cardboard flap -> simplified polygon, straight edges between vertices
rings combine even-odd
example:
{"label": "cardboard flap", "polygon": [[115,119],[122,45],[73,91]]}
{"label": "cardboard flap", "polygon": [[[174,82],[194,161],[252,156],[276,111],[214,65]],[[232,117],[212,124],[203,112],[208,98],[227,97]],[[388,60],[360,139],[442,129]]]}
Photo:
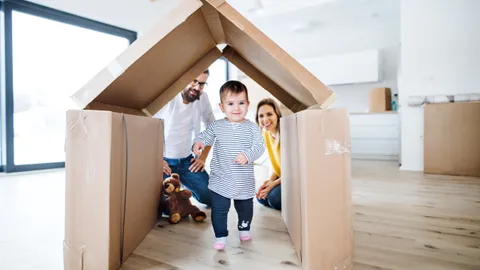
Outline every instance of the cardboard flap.
{"label": "cardboard flap", "polygon": [[291,95],[299,102],[308,107],[317,104],[324,104],[329,98],[334,93],[317,78],[298,62],[232,7],[227,2],[217,7],[228,44],[235,52],[283,89],[285,93],[271,93],[280,99],[282,95]]}
{"label": "cardboard flap", "polygon": [[[120,107],[141,111],[147,107],[189,70],[205,57],[212,49],[216,47],[216,43],[212,37],[209,27],[205,20],[201,8],[203,3],[199,0],[182,3],[175,9],[153,26],[150,30],[140,37],[106,67],[97,74],[83,87],[71,96],[81,108],[87,108],[93,101],[108,105]],[[182,84],[177,93],[186,86]],[[128,111],[121,111],[125,113],[132,113]],[[212,63],[207,63],[206,68]],[[194,79],[198,74],[189,79]]]}
{"label": "cardboard flap", "polygon": [[156,113],[196,77],[222,55],[216,45],[228,45],[223,53],[231,62],[270,92],[291,110],[295,112],[317,105],[326,108],[333,95],[332,91],[319,80],[227,3],[223,0],[192,0],[179,3],[177,7],[158,22],[147,32],[141,36],[121,54],[80,89],[71,96],[82,109],[109,110],[128,114],[152,116]]}

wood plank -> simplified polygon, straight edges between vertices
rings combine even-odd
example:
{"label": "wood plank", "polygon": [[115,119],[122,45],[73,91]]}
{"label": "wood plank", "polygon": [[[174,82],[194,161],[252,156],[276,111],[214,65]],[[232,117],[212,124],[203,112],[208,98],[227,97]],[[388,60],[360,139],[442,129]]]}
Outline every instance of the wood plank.
{"label": "wood plank", "polygon": [[[426,175],[422,173],[399,171],[396,162],[363,161],[352,160],[352,183],[354,219],[354,270],[480,270],[480,178],[434,175]],[[229,214],[230,234],[225,252],[216,252],[212,247],[214,237],[209,217],[204,224],[185,220],[174,226],[162,220],[147,236],[125,263],[121,269],[177,270],[186,269],[244,269],[302,269],[279,211],[272,210],[255,203],[254,218],[252,225],[253,241],[246,243],[240,243],[235,227],[237,218],[233,207]],[[7,233],[0,235],[0,254],[4,254],[2,264],[4,269],[63,269],[62,252],[58,252],[58,242],[63,239],[64,170],[44,172],[0,175],[0,197],[9,203],[0,206],[0,211],[6,218],[0,222],[0,231]],[[40,245],[22,245],[18,239],[24,239]],[[26,203],[22,198],[35,198],[37,204]],[[48,223],[37,216],[49,216]],[[210,210],[200,206],[210,218]],[[48,191],[51,196],[40,196]]]}

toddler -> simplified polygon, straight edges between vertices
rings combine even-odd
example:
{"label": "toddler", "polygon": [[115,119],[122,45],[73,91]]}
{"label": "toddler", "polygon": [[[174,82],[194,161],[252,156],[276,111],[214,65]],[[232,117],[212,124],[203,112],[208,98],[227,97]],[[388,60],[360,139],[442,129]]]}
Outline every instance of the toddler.
{"label": "toddler", "polygon": [[264,153],[265,147],[261,131],[255,123],[245,118],[249,105],[247,87],[239,81],[227,81],[220,89],[220,108],[227,117],[215,121],[206,127],[204,131],[198,134],[194,140],[193,151],[196,155],[200,155],[204,147],[214,145],[210,176],[208,188],[211,192],[211,214],[212,224],[216,239],[214,248],[218,250],[224,250],[229,232],[227,228],[227,219],[232,199],[238,215],[238,228],[241,241],[251,240],[250,230],[253,214],[253,199],[255,195],[255,183],[253,162]]}

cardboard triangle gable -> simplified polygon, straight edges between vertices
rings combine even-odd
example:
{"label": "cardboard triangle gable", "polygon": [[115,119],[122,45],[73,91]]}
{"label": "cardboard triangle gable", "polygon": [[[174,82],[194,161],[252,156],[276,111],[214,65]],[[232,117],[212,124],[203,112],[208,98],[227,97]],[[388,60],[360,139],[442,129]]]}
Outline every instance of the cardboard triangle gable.
{"label": "cardboard triangle gable", "polygon": [[236,66],[274,96],[294,113],[314,106],[327,107],[335,95],[332,91],[232,7],[223,0],[194,0],[183,2],[140,37],[106,67],[98,73],[71,97],[83,109],[107,110],[131,114],[151,116],[157,112],[196,77],[222,56]]}

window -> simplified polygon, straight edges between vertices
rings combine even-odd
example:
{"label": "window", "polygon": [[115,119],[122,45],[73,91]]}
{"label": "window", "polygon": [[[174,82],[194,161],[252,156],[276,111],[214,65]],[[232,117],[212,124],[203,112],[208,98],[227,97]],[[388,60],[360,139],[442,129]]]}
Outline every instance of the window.
{"label": "window", "polygon": [[5,100],[6,171],[17,171],[59,167],[63,167],[65,159],[64,149],[66,125],[65,112],[69,109],[78,109],[75,103],[70,99],[70,95],[77,90],[99,71],[124,50],[136,39],[136,33],[42,7],[31,3],[22,1],[15,2],[5,1],[3,5],[5,16],[5,45],[6,53],[5,68],[6,72]]}
{"label": "window", "polygon": [[219,106],[220,101],[219,92],[220,88],[228,79],[228,63],[226,59],[220,58],[213,63],[209,68],[210,75],[208,81],[208,88],[205,90],[208,94],[209,98],[215,118],[215,119],[219,119],[225,117]]}

